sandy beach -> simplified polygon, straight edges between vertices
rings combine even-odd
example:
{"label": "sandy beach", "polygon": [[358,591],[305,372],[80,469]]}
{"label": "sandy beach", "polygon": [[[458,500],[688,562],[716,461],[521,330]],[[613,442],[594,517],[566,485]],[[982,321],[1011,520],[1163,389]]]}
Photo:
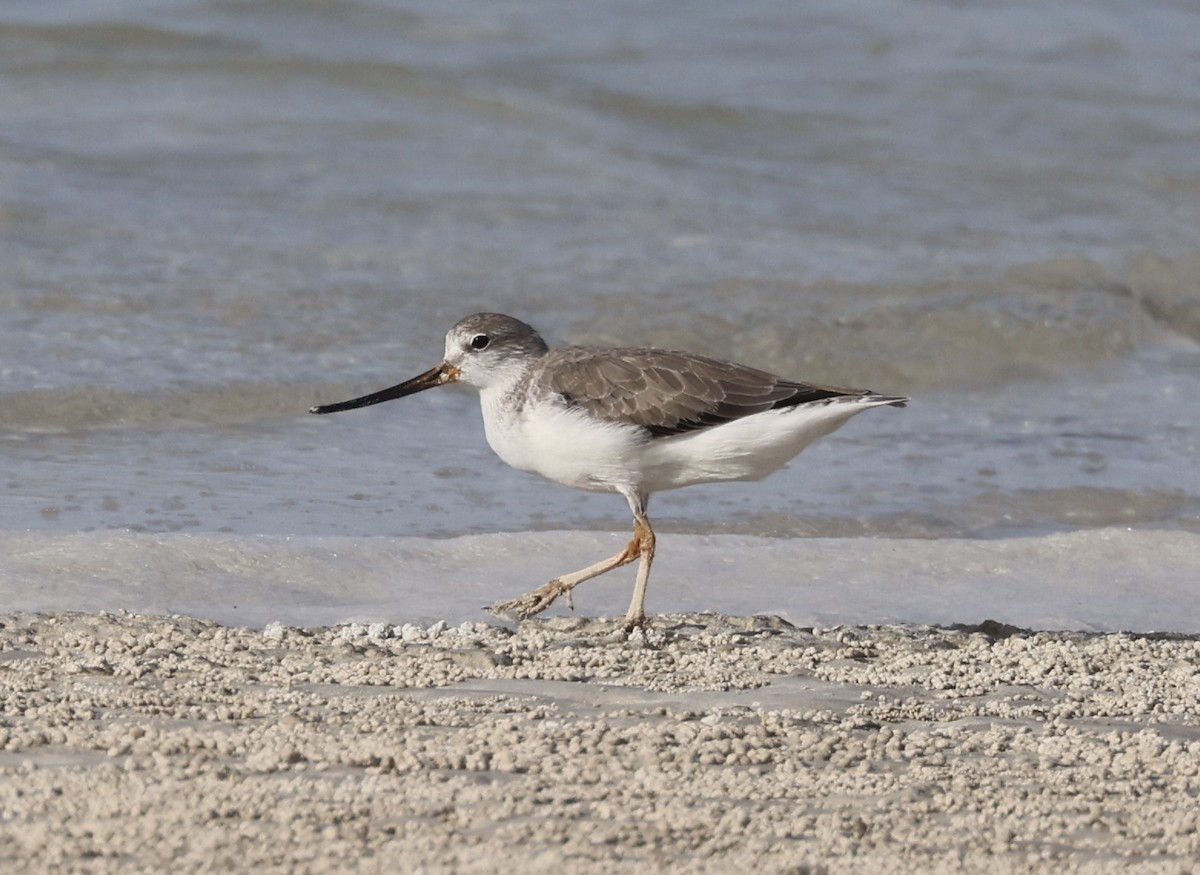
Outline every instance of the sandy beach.
{"label": "sandy beach", "polygon": [[238,629],[196,619],[102,613],[5,614],[0,631],[4,715],[0,727],[0,868],[7,872],[484,872],[709,871],[818,872],[1191,872],[1200,858],[1200,645],[1196,637],[1027,632],[993,624],[961,629],[900,626],[801,629],[775,618],[701,614],[658,616],[651,631],[624,640],[614,620],[559,619],[508,627],[488,624]]}

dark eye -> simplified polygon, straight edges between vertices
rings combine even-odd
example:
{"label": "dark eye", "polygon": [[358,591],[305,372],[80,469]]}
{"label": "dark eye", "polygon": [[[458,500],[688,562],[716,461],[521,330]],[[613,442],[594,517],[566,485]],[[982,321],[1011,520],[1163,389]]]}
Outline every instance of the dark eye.
{"label": "dark eye", "polygon": [[475,350],[481,350],[487,347],[490,342],[490,338],[486,335],[480,334],[473,337],[470,341],[471,348]]}

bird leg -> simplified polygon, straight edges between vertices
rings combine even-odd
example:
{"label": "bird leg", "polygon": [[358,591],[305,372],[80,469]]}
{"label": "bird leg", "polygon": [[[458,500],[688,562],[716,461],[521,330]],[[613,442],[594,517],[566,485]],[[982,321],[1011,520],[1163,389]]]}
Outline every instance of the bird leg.
{"label": "bird leg", "polygon": [[645,598],[651,565],[655,554],[656,538],[648,518],[644,513],[635,517],[634,538],[630,546],[637,545],[640,562],[638,567],[632,599],[625,620],[625,627],[627,631],[648,625],[644,607]]}
{"label": "bird leg", "polygon": [[497,603],[488,608],[491,613],[512,615],[519,619],[527,619],[546,610],[559,596],[565,596],[570,604],[572,590],[581,583],[639,559],[640,563],[632,602],[626,617],[626,627],[631,628],[645,624],[644,602],[646,586],[655,545],[655,536],[647,518],[643,514],[635,517],[633,537],[623,550],[611,557],[575,572],[557,577],[538,588],[513,600]]}

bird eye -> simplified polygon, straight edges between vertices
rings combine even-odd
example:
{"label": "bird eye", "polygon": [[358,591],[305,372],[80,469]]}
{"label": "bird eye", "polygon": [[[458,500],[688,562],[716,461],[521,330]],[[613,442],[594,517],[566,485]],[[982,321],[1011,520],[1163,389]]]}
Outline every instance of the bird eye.
{"label": "bird eye", "polygon": [[475,350],[481,350],[487,347],[490,342],[490,338],[486,335],[480,334],[473,337],[470,341],[471,348]]}

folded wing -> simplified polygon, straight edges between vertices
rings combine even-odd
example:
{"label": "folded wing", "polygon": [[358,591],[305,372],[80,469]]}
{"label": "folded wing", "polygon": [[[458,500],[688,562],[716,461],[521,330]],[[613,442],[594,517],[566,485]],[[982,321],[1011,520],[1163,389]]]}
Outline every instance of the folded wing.
{"label": "folded wing", "polygon": [[547,354],[566,367],[550,366],[538,370],[539,389],[548,389],[558,395],[568,407],[578,407],[599,420],[642,427],[651,437],[664,437],[717,426],[746,416],[770,410],[833,399],[872,396],[869,391],[793,382],[751,367],[680,352],[643,349],[614,349],[560,348]]}

